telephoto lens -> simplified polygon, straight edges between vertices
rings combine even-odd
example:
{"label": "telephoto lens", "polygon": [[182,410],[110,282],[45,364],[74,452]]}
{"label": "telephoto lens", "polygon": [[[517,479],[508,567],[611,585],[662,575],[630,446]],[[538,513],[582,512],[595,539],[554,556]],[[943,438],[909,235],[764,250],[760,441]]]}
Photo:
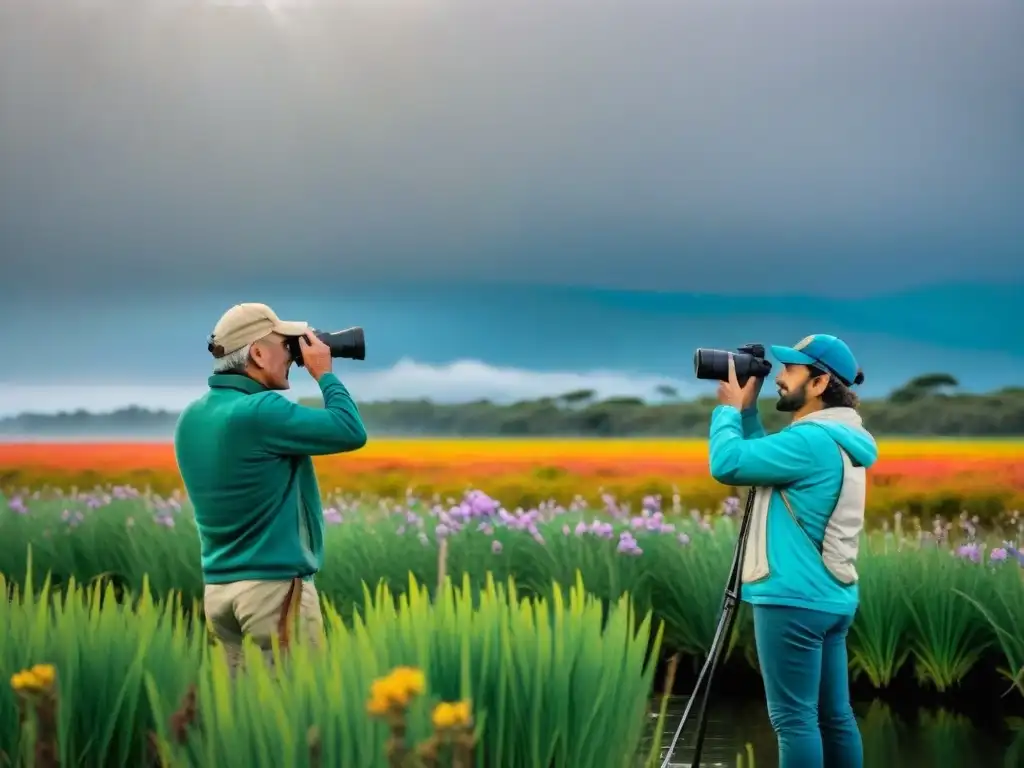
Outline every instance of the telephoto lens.
{"label": "telephoto lens", "polygon": [[751,344],[740,347],[734,352],[719,349],[699,348],[694,352],[694,367],[696,379],[726,381],[729,377],[728,363],[730,356],[733,358],[738,382],[743,386],[750,377],[762,378],[768,375],[772,367],[770,362],[765,359],[765,347],[759,344]]}
{"label": "telephoto lens", "polygon": [[[362,327],[353,327],[333,332],[325,332],[313,330],[314,335],[330,348],[332,358],[341,358],[357,360],[365,360],[365,344],[364,331]],[[300,341],[298,337],[289,338],[289,348],[296,364],[300,367],[304,365],[302,358]]]}

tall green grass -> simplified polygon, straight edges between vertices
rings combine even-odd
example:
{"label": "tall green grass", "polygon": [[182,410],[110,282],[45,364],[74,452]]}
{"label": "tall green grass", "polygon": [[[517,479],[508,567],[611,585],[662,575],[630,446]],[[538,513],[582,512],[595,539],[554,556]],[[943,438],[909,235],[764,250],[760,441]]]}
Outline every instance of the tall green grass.
{"label": "tall green grass", "polygon": [[[665,625],[665,649],[699,661],[709,649],[736,537],[736,524],[730,517],[665,519],[675,530],[650,530],[627,517],[576,510],[541,514],[536,521],[536,533],[476,519],[448,535],[447,572],[460,584],[465,576],[474,590],[484,589],[490,575],[501,584],[513,576],[522,596],[552,599],[552,583],[573,583],[575,571],[582,572],[589,594],[609,605],[628,593],[640,613],[650,612]],[[949,548],[879,533],[865,536],[861,552],[861,605],[850,635],[851,671],[878,689],[886,688],[910,664],[922,686],[940,691],[952,689],[998,652],[1003,672],[1024,694],[1024,580],[1015,561],[971,563]],[[30,501],[27,515],[0,510],[0,574],[25,574],[29,545],[34,552],[34,574],[52,573],[56,585],[101,580],[138,593],[145,579],[155,595],[181,592],[186,607],[202,596],[198,540],[187,506],[173,513],[161,508],[161,501],[144,497],[112,501],[89,511],[80,502],[42,498]],[[319,590],[346,621],[364,604],[363,583],[385,585],[396,597],[406,591],[411,573],[421,585],[438,583],[438,518],[426,508],[379,508],[345,509],[345,522],[327,525],[325,567],[316,579]],[[757,664],[749,612],[743,610],[730,645],[732,663]],[[593,520],[607,520],[615,529],[609,538],[575,532],[581,520],[590,530]],[[621,531],[632,531],[642,555],[617,552]]]}
{"label": "tall green grass", "polygon": [[[649,648],[657,652],[662,637],[648,616],[639,621],[626,596],[605,611],[577,576],[568,592],[553,586],[550,600],[521,597],[515,585],[490,579],[474,590],[467,576],[457,588],[448,580],[434,598],[413,578],[399,597],[384,586],[365,593],[350,623],[327,605],[328,654],[298,646],[271,671],[257,650],[248,647],[249,672],[232,680],[219,649],[209,646],[204,632],[187,631],[174,596],[161,604],[145,582],[136,599],[115,601],[110,587],[86,589],[70,581],[59,596],[28,579],[11,601],[0,601],[0,673],[6,677],[35,663],[51,663],[57,668],[59,697],[59,754],[62,766],[142,766],[152,759],[149,732],[173,765],[230,767],[383,766],[387,727],[366,713],[370,683],[401,664],[423,669],[428,688],[409,711],[409,734],[415,743],[430,734],[429,707],[438,700],[470,699],[481,732],[475,759],[478,766],[587,766],[615,768],[638,765],[654,668]],[[0,742],[10,757],[23,751],[14,692],[6,685],[0,692]],[[196,716],[182,744],[168,725],[188,688],[195,686]]]}
{"label": "tall green grass", "polygon": [[[9,755],[19,754],[18,707],[8,681],[15,672],[38,663],[54,664],[57,668],[62,696],[59,721],[61,765],[142,765],[147,732],[153,725],[152,709],[142,681],[147,674],[170,701],[181,696],[208,656],[206,637],[202,632],[192,632],[183,618],[179,599],[171,593],[163,603],[156,601],[144,581],[136,608],[115,601],[111,586],[85,588],[70,580],[60,595],[52,595],[48,580],[38,587],[29,577],[22,588],[13,588],[13,599],[0,602],[0,676],[5,683],[0,690],[0,742]],[[10,586],[0,576],[0,585]]]}
{"label": "tall green grass", "polygon": [[971,604],[962,598],[960,594],[970,594],[982,605],[990,604],[1020,580],[1012,580],[1013,573],[1008,569],[989,572],[969,561],[955,558],[939,550],[924,550],[916,555],[902,571],[905,602],[912,632],[910,646],[915,662],[915,673],[920,681],[932,683],[938,691],[945,691],[961,681],[977,663],[994,639],[991,627],[980,620]]}
{"label": "tall green grass", "polygon": [[1020,588],[1024,580],[1024,572],[1016,574],[1009,572],[998,575],[1002,580],[1015,583],[1002,584],[990,591],[987,601],[984,595],[972,594],[958,587],[957,594],[972,605],[989,623],[994,631],[996,641],[1001,649],[1006,664],[998,670],[1020,694],[1024,696],[1024,589]]}
{"label": "tall green grass", "polygon": [[[918,627],[910,624],[910,615],[905,597],[907,586],[905,578],[916,566],[917,559],[923,555],[918,551],[888,553],[868,546],[861,556],[858,568],[860,575],[861,604],[850,632],[848,646],[851,672],[855,678],[865,676],[876,690],[887,687],[907,661],[913,646],[909,639]],[[917,635],[918,644],[923,644],[921,636]]]}

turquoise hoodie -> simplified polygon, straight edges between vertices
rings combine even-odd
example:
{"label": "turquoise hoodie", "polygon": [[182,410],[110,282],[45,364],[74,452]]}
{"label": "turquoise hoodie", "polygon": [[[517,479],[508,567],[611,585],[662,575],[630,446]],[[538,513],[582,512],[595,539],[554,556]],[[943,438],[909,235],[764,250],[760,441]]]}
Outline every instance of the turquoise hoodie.
{"label": "turquoise hoodie", "polygon": [[[742,585],[741,599],[751,604],[799,607],[843,615],[855,614],[859,601],[858,584],[843,584],[826,569],[820,553],[828,524],[836,505],[844,478],[844,460],[837,446],[843,448],[855,466],[870,468],[878,458],[875,439],[863,428],[859,415],[852,409],[829,409],[830,420],[797,420],[774,435],[766,435],[756,408],[741,412],[730,406],[718,406],[711,416],[709,458],[711,475],[719,482],[735,486],[755,486],[772,488],[767,511],[767,558],[771,573],[762,580]],[[791,514],[777,490],[784,489],[793,510]]]}

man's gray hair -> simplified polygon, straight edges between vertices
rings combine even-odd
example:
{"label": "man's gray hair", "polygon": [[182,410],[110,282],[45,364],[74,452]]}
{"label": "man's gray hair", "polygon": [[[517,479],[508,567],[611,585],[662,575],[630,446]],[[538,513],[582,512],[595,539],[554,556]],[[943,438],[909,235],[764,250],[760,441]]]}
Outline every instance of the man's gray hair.
{"label": "man's gray hair", "polygon": [[250,354],[251,344],[249,344],[224,356],[214,361],[213,371],[215,374],[219,373],[240,372],[244,371],[247,366]]}

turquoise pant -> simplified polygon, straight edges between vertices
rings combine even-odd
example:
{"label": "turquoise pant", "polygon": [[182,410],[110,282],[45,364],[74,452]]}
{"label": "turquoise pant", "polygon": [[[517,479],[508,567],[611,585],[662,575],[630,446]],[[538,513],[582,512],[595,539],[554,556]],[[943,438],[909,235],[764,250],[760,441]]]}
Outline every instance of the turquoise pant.
{"label": "turquoise pant", "polygon": [[769,716],[778,741],[780,768],[863,768],[863,745],[850,701],[846,639],[854,617],[791,607],[753,605],[756,646],[765,687]]}

